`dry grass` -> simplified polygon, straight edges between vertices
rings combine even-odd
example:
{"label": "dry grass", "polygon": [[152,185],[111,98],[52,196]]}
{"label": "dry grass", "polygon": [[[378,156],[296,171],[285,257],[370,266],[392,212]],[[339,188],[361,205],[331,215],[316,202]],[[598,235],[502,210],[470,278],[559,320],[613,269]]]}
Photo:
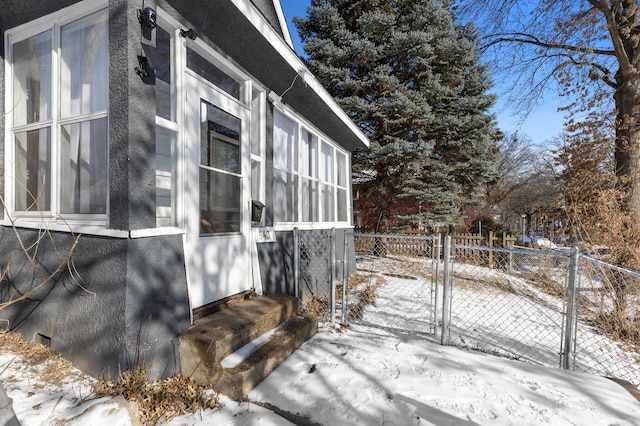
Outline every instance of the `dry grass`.
{"label": "dry grass", "polygon": [[97,397],[108,396],[123,396],[126,400],[134,403],[137,407],[141,422],[145,425],[154,425],[161,419],[168,421],[180,415],[202,409],[221,407],[217,394],[211,390],[197,384],[193,378],[177,375],[163,380],[150,382],[146,371],[140,367],[122,373],[122,378],[118,382],[104,380],[97,382],[94,386],[94,390]]}
{"label": "dry grass", "polygon": [[[358,319],[363,316],[365,308],[370,305],[374,305],[378,296],[377,291],[382,285],[386,284],[386,280],[382,277],[377,275],[368,275],[357,273],[351,276],[347,282],[348,306],[348,314],[347,323]],[[340,286],[337,291],[337,298],[341,300],[344,286]]]}
{"label": "dry grass", "polygon": [[328,296],[316,296],[309,302],[304,306],[303,311],[305,313],[314,316],[318,318],[323,318],[327,315],[330,303]]}
{"label": "dry grass", "polygon": [[[386,283],[385,278],[373,274],[367,275],[360,273],[354,273],[347,282],[348,306],[348,314],[347,323],[357,319],[361,318],[364,313],[365,308],[370,305],[374,305],[378,296],[377,293],[378,288]],[[303,307],[303,312],[321,318],[327,318],[330,307],[330,301],[328,296],[319,296],[314,298]],[[341,282],[336,285],[336,298],[338,301],[342,300],[343,290],[343,286]]]}
{"label": "dry grass", "polygon": [[[159,381],[149,382],[147,373],[141,367],[124,373],[119,381],[100,380],[93,383],[94,392],[93,396],[97,398],[105,396],[121,396],[136,405],[141,423],[145,425],[154,425],[161,419],[169,420],[184,413],[193,412],[201,408],[215,408],[221,406],[217,394],[211,390],[197,384],[194,379],[178,375]],[[74,376],[80,380],[88,377],[74,368],[73,364],[58,354],[52,354],[48,347],[40,344],[32,345],[25,341],[18,332],[0,332],[0,351],[4,354],[14,354],[25,368],[30,369],[37,378],[40,386],[60,386]],[[11,381],[12,377],[3,377],[4,380]]]}
{"label": "dry grass", "polygon": [[452,275],[454,286],[457,288],[481,292],[490,292],[518,294],[518,293],[506,277],[495,276],[485,277],[481,274],[460,270],[454,270]]}
{"label": "dry grass", "polygon": [[18,332],[0,332],[0,351],[5,354],[12,354],[20,358],[22,364],[28,369],[35,374],[41,382],[57,386],[61,385],[71,373],[73,367],[71,362],[62,358],[60,354],[52,354],[48,347],[41,344],[29,345]]}

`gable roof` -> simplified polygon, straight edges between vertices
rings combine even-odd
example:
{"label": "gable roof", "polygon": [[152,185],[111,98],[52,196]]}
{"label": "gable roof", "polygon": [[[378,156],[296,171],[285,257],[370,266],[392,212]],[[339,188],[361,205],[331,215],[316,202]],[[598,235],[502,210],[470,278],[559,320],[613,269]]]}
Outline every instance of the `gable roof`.
{"label": "gable roof", "polygon": [[[288,27],[279,0],[271,0],[278,19],[280,31],[273,27],[255,3],[260,3],[264,8],[270,0],[253,0],[249,3],[245,0],[229,0],[246,20],[241,26],[251,26],[253,30],[250,39],[254,41],[248,50],[244,44],[240,50],[236,39],[235,48],[229,45],[221,46],[236,59],[250,72],[258,77],[273,90],[272,99],[282,100],[337,142],[350,150],[370,145],[368,139],[312,74],[294,51]],[[220,45],[218,38],[213,39]]]}
{"label": "gable roof", "polygon": [[294,49],[293,43],[288,25],[281,5],[280,0],[273,0],[273,3],[280,22],[280,26],[282,29],[285,41],[287,42],[292,49]]}
{"label": "gable roof", "polygon": [[292,48],[294,48],[293,43],[283,10],[279,0],[251,0],[254,6],[260,11],[263,16],[271,25],[274,29],[285,41]]}

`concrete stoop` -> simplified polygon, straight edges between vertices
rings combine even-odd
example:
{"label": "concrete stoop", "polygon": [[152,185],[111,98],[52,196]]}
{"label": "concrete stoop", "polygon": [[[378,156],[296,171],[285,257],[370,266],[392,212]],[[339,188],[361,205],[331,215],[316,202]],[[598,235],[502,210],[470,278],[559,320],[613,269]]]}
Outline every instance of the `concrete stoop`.
{"label": "concrete stoop", "polygon": [[[184,376],[192,376],[200,385],[212,385],[219,392],[235,400],[240,400],[292,353],[317,332],[317,320],[311,316],[297,314],[297,299],[291,296],[277,295],[257,296],[198,320],[179,337],[179,347],[181,371]],[[221,362],[224,358],[268,332],[278,328],[269,339],[250,354],[242,358],[242,362],[230,368],[223,368]]]}

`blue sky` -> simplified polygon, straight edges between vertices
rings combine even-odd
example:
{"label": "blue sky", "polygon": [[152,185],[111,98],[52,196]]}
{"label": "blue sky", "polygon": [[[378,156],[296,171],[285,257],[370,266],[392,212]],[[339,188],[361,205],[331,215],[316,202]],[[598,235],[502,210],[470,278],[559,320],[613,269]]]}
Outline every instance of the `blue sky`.
{"label": "blue sky", "polygon": [[[558,135],[562,132],[562,125],[563,119],[561,113],[556,112],[558,106],[551,97],[544,99],[545,102],[538,107],[530,116],[526,118],[518,129],[518,124],[521,120],[521,117],[512,115],[512,110],[506,102],[506,100],[499,97],[497,105],[494,110],[495,114],[497,115],[499,128],[504,131],[511,132],[518,130],[521,134],[528,135],[535,144],[542,144],[546,141]],[[295,25],[291,21],[294,16],[306,16],[306,8],[310,4],[310,0],[280,0],[285,16],[287,20],[296,51],[300,54],[303,52]]]}

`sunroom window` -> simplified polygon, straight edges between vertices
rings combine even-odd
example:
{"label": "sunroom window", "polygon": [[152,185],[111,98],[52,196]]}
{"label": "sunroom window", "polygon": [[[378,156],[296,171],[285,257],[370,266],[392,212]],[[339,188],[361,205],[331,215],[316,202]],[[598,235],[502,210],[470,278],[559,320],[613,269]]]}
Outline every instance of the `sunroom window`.
{"label": "sunroom window", "polygon": [[13,179],[8,179],[7,183],[13,195],[8,201],[14,214],[41,218],[62,216],[71,219],[105,220],[107,211],[108,101],[108,11],[104,9],[79,18],[63,21],[64,16],[43,21],[45,25],[32,26],[22,31],[10,31],[7,56],[10,60],[12,115],[11,126],[12,142],[7,151],[13,155],[12,167],[6,170]]}
{"label": "sunroom window", "polygon": [[320,137],[318,133],[310,129],[282,111],[276,110],[274,118],[274,220],[279,223],[349,223],[348,174],[348,157],[346,153],[329,141]]}

